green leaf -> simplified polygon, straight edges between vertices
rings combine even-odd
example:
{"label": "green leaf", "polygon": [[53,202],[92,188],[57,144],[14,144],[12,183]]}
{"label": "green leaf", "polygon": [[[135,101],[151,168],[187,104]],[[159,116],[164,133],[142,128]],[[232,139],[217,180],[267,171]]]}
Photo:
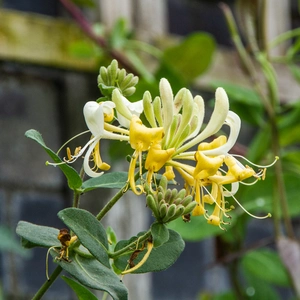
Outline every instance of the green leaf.
{"label": "green leaf", "polygon": [[59,218],[75,233],[82,244],[94,255],[96,259],[110,269],[109,257],[107,252],[108,246],[106,231],[102,225],[92,214],[85,210],[76,208],[66,208],[58,213]]}
{"label": "green leaf", "polygon": [[29,256],[29,252],[28,252],[23,248],[21,246],[19,242],[12,233],[9,229],[3,226],[0,226],[0,242],[1,240],[0,247],[0,251],[7,251],[11,253],[13,253],[24,256],[24,257]]}
{"label": "green leaf", "polygon": [[246,279],[247,284],[245,287],[245,293],[248,297],[245,299],[250,299],[257,300],[266,299],[279,300],[281,299],[273,287],[268,283],[264,281],[250,273],[247,273],[244,271]]}
{"label": "green leaf", "polygon": [[[258,211],[258,210],[266,214],[270,212],[273,213],[273,207],[272,203],[274,195],[274,186],[276,186],[276,183],[274,174],[268,171],[265,180],[259,180],[256,184],[251,186],[247,186],[244,190],[242,199],[243,201],[242,203],[244,207],[252,212]],[[300,212],[300,208],[299,204],[297,200],[299,197],[299,190],[300,174],[295,172],[289,171],[284,171],[283,176],[284,182],[287,195],[289,213],[291,217],[297,216]],[[282,210],[279,210],[280,215]]]}
{"label": "green leaf", "polygon": [[[79,175],[76,170],[64,162],[63,164],[58,165],[58,166],[62,171],[66,177],[67,178],[70,189],[76,190],[80,188],[82,184],[82,181]],[[62,161],[61,159],[58,155],[45,145],[45,144],[40,133],[37,131],[33,129],[26,131],[25,136],[34,140],[44,148],[48,155],[52,158],[55,163],[61,163]]]}
{"label": "green leaf", "polygon": [[251,251],[245,255],[242,259],[242,263],[243,269],[250,273],[259,279],[270,283],[279,285],[284,286],[289,286],[290,282],[288,275],[277,253],[273,251],[266,249],[261,249],[259,250]]}
{"label": "green leaf", "polygon": [[224,88],[230,100],[230,109],[238,114],[242,119],[250,124],[261,125],[263,124],[263,118],[264,110],[262,102],[258,94],[252,89],[244,87],[239,86],[229,82],[223,81],[215,80],[210,82],[211,87],[214,89],[220,87]]}
{"label": "green leaf", "polygon": [[263,125],[265,126],[260,127],[260,129],[256,134],[252,140],[247,152],[247,158],[251,161],[255,162],[259,161],[266,156],[270,148],[272,137],[271,132],[271,128],[269,123],[267,123]]}
{"label": "green leaf", "polygon": [[22,246],[26,248],[41,247],[46,247],[48,248],[53,246],[57,247],[61,246],[60,242],[57,238],[59,231],[58,229],[50,227],[37,225],[27,222],[23,221],[19,221],[16,229],[16,233],[22,238]]}
{"label": "green leaf", "polygon": [[115,49],[119,49],[123,47],[129,35],[129,32],[127,24],[127,20],[124,18],[119,18],[115,23],[110,35],[110,46]]}
{"label": "green leaf", "polygon": [[168,224],[168,228],[170,228],[176,231],[181,235],[184,240],[189,241],[199,241],[209,237],[215,236],[223,233],[223,232],[218,226],[214,226],[209,224],[207,224],[207,220],[204,217],[200,216],[192,216],[190,222],[185,222],[180,218],[177,219],[173,221]]}
{"label": "green leaf", "polygon": [[166,49],[163,55],[162,62],[168,64],[180,77],[184,78],[185,81],[190,82],[203,73],[207,70],[212,60],[213,54],[215,50],[215,42],[212,36],[206,33],[201,33],[197,32],[190,35],[178,45]]}
{"label": "green leaf", "polygon": [[76,294],[78,298],[78,300],[88,300],[86,299],[93,300],[97,300],[97,298],[95,295],[82,285],[72,279],[65,276],[61,276],[61,277],[72,289]]}
{"label": "green leaf", "polygon": [[153,239],[153,243],[155,248],[160,246],[165,243],[169,240],[169,231],[165,224],[159,223],[153,223],[151,226],[151,234]]}
{"label": "green leaf", "polygon": [[[140,268],[132,273],[138,273],[155,272],[164,270],[170,267],[178,258],[184,249],[185,244],[180,235],[176,232],[172,230],[169,230],[169,240],[158,248],[153,248],[153,249],[148,259]],[[131,253],[118,257],[114,262],[116,266],[119,270],[125,270]],[[133,241],[132,239],[126,241],[124,240],[120,241],[116,246],[115,251],[119,250],[125,247]],[[137,264],[144,256],[146,252],[146,249],[139,253],[138,257],[134,260],[134,264]],[[135,236],[135,241],[137,238]],[[138,234],[142,235],[143,233]]]}
{"label": "green leaf", "polygon": [[[95,259],[83,257],[73,252],[69,256],[70,263],[63,260],[56,260],[57,265],[58,264],[66,271],[81,283],[85,286],[93,289],[105,291],[111,295],[114,300],[127,300],[128,291],[118,276],[109,268],[108,268]],[[51,251],[51,254],[54,259],[57,255],[56,251]]]}
{"label": "green leaf", "polygon": [[114,188],[119,189],[123,188],[126,183],[128,179],[128,173],[126,172],[113,172],[111,173],[107,173],[102,175],[98,177],[88,179],[87,181],[83,182],[82,187],[82,191],[85,192],[99,188]]}

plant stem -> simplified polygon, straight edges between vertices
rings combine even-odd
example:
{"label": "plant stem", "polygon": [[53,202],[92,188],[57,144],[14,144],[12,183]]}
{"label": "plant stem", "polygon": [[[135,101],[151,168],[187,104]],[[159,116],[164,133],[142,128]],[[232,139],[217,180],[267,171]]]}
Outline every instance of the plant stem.
{"label": "plant stem", "polygon": [[[130,182],[126,182],[124,185],[115,195],[103,208],[98,214],[96,217],[99,221],[106,215],[109,211],[118,201],[128,189],[129,183]],[[139,178],[140,174],[138,171],[135,175],[135,181]]]}
{"label": "plant stem", "polygon": [[33,300],[38,300],[42,298],[42,297],[50,287],[57,278],[61,272],[62,270],[63,269],[59,266],[58,265],[52,274],[51,273],[50,279],[45,281],[45,282],[40,288],[37,293],[36,293],[32,299]]}
{"label": "plant stem", "polygon": [[140,243],[142,243],[148,239],[151,235],[151,230],[148,230],[145,234],[137,238],[137,240],[131,243],[125,247],[115,252],[109,254],[110,259],[111,258],[115,258],[120,256],[125,253],[129,250],[132,250],[133,247],[137,247],[137,242]]}
{"label": "plant stem", "polygon": [[110,46],[104,38],[96,34],[93,29],[90,23],[84,16],[78,7],[72,2],[68,0],[60,0],[61,3],[72,16],[77,23],[89,38],[90,38],[99,46],[103,49],[111,56],[117,60],[127,71],[127,72],[131,72],[137,75],[139,75],[137,70],[133,66],[128,59],[123,53],[117,50],[111,48]]}

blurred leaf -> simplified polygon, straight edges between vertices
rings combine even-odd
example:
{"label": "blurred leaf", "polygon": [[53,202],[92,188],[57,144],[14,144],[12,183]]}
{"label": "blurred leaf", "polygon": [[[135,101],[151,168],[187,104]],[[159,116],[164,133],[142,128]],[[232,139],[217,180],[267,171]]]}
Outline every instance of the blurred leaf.
{"label": "blurred leaf", "polygon": [[[70,189],[76,190],[80,188],[82,184],[82,181],[79,175],[76,170],[67,164],[63,163],[58,165],[58,166],[62,171],[66,177],[67,178]],[[25,136],[34,140],[43,147],[46,152],[52,158],[55,163],[59,163],[63,162],[59,156],[49,148],[46,146],[42,138],[41,134],[37,131],[33,129],[26,131]]]}
{"label": "blurred leaf", "polygon": [[[185,244],[180,235],[173,230],[169,230],[169,237],[168,241],[157,248],[153,248],[152,252],[147,260],[140,268],[133,272],[135,274],[139,273],[154,272],[161,271],[166,269],[173,265],[180,255],[184,249]],[[119,270],[125,270],[126,266],[128,265],[128,261],[130,257],[131,253],[130,254],[124,255],[117,258],[114,262],[116,266]],[[116,246],[115,251],[122,249],[133,241],[133,237],[132,239],[119,241]],[[144,256],[146,252],[146,249],[139,253],[138,257],[133,261],[136,265]],[[140,233],[141,236],[143,233]]]}
{"label": "blurred leaf", "polygon": [[300,279],[299,281],[300,275],[300,246],[299,242],[282,236],[277,239],[277,247],[281,258],[284,264],[288,270],[293,282],[293,285],[296,291],[297,296],[300,297]]}
{"label": "blurred leaf", "polygon": [[153,223],[151,226],[151,233],[153,240],[154,247],[158,247],[160,246],[169,240],[169,232],[166,226],[167,225],[165,225],[161,223]]}
{"label": "blurred leaf", "polygon": [[217,226],[215,226],[208,224],[206,219],[202,216],[192,216],[190,222],[185,222],[180,218],[177,219],[173,221],[168,224],[168,228],[172,229],[176,231],[181,235],[184,240],[193,242],[194,241],[199,241],[204,239],[207,238],[218,235],[223,233],[223,231]]}
{"label": "blurred leaf", "polygon": [[[245,274],[247,284],[245,288],[245,293],[247,296],[246,300],[247,299],[259,300],[266,299],[279,300],[281,299],[278,295],[274,288],[268,283],[262,280],[258,277],[253,274],[248,272],[247,270],[243,270],[244,276]],[[260,271],[265,270],[260,267]]]}
{"label": "blurred leaf", "polygon": [[215,42],[212,36],[206,33],[201,33],[197,32],[190,35],[186,38],[178,45],[169,48],[165,50],[162,59],[163,63],[165,63],[177,73],[179,77],[183,78],[186,82],[190,82],[203,73],[207,70],[212,60],[213,55],[215,50]]}
{"label": "blurred leaf", "polygon": [[210,85],[215,89],[219,87],[223,87],[228,95],[230,102],[230,109],[238,114],[241,118],[243,120],[251,124],[259,125],[263,124],[263,116],[264,110],[262,102],[258,94],[252,89],[233,84],[229,82],[215,80],[210,82]]}
{"label": "blurred leaf", "polygon": [[264,126],[260,127],[259,131],[255,134],[254,138],[252,138],[250,146],[248,147],[247,156],[247,157],[250,161],[257,162],[261,161],[262,157],[263,159],[269,151],[271,144],[272,137],[271,132],[271,128],[269,123],[265,123]]}
{"label": "blurred leaf", "polygon": [[273,284],[284,286],[289,286],[290,282],[288,275],[277,253],[273,251],[266,249],[262,249],[258,250],[252,251],[245,254],[242,259],[242,263],[243,269],[250,273],[259,279]]}
{"label": "blurred leaf", "polygon": [[128,173],[126,172],[113,172],[111,173],[107,173],[100,176],[99,177],[91,178],[87,180],[82,184],[82,188],[83,192],[86,192],[94,189],[101,188],[114,188],[119,189],[123,188],[127,181],[128,177]]}
{"label": "blurred leaf", "polygon": [[12,253],[24,256],[24,257],[29,256],[29,252],[27,251],[23,248],[22,247],[19,242],[8,228],[3,226],[0,226],[0,242],[1,240],[0,247],[0,252],[2,251],[6,251]]}
{"label": "blurred leaf", "polygon": [[[95,259],[83,257],[73,252],[69,256],[70,263],[63,260],[56,260],[56,263],[60,265],[63,269],[85,286],[93,289],[105,291],[111,295],[114,300],[127,300],[128,291],[118,276],[109,268],[108,268]],[[54,251],[50,251],[52,257],[55,258],[58,254]]]}
{"label": "blurred leaf", "polygon": [[16,233],[22,238],[22,246],[26,248],[41,247],[46,247],[48,248],[53,246],[60,247],[61,245],[60,241],[57,238],[59,231],[58,229],[50,227],[38,225],[23,221],[19,221],[16,229]]}
{"label": "blurred leaf", "polygon": [[151,83],[152,82],[154,81],[154,77],[150,71],[149,70],[149,69],[142,60],[138,57],[136,53],[131,50],[125,50],[126,54],[127,57],[135,68],[139,75],[140,76],[146,81]]}
{"label": "blurred leaf", "polygon": [[110,268],[109,258],[107,253],[108,249],[108,243],[107,238],[106,231],[100,222],[89,212],[85,210],[76,208],[66,208],[58,213],[59,218],[76,234],[82,245],[88,249],[95,257],[98,260],[104,265],[109,268]]}
{"label": "blurred leaf", "polygon": [[298,102],[296,103],[288,105],[291,107],[290,111],[281,116],[278,122],[280,141],[281,146],[286,146],[291,145],[295,143],[300,142],[300,137],[299,133],[300,127],[299,121],[300,117],[300,103]]}
{"label": "blurred leaf", "polygon": [[85,287],[72,279],[65,276],[62,276],[62,278],[72,289],[75,293],[78,298],[78,300],[88,300],[86,299],[93,300],[97,300],[97,297]]}
{"label": "blurred leaf", "polygon": [[129,31],[127,26],[127,22],[125,18],[119,18],[115,23],[113,28],[110,34],[110,46],[115,49],[119,49],[123,47],[129,35]]}
{"label": "blurred leaf", "polygon": [[[264,180],[258,181],[255,185],[247,186],[244,190],[242,199],[240,199],[244,207],[252,212],[259,211],[266,214],[270,212],[272,213],[273,208],[272,206],[272,202],[274,195],[274,186],[276,186],[275,178],[274,174],[269,172]],[[289,171],[285,171],[283,175],[287,196],[289,213],[291,217],[297,216],[300,212],[299,197],[299,190],[300,174],[293,172]],[[278,212],[281,213],[281,210]]]}

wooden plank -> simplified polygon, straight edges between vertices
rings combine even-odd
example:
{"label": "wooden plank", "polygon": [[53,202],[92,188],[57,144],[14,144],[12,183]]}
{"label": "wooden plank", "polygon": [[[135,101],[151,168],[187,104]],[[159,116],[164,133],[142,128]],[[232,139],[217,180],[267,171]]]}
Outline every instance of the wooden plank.
{"label": "wooden plank", "polygon": [[26,63],[38,64],[55,67],[87,71],[93,71],[97,70],[98,66],[97,60],[95,56],[95,46],[74,23],[60,19],[31,13],[26,13],[10,10],[0,9],[0,59],[16,61]]}

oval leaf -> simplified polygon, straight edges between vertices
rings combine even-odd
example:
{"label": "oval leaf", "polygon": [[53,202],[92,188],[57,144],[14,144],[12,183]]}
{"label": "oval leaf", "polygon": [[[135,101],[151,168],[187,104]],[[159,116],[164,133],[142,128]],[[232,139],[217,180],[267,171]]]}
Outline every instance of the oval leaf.
{"label": "oval leaf", "polygon": [[267,282],[280,285],[285,286],[289,285],[289,280],[288,275],[279,257],[276,252],[270,250],[264,249],[253,251],[248,253],[244,256],[242,260],[242,264],[243,268],[254,275],[258,278]]}
{"label": "oval leaf", "polygon": [[98,300],[97,297],[86,288],[82,285],[72,279],[65,276],[62,276],[62,278],[72,289],[76,294],[78,298],[78,300],[87,300],[85,299],[94,300]]}
{"label": "oval leaf", "polygon": [[160,246],[169,240],[169,232],[166,226],[167,225],[165,225],[161,223],[153,223],[151,227],[151,233],[153,240],[154,247],[158,247]]}
{"label": "oval leaf", "polygon": [[[114,300],[127,300],[128,291],[118,276],[109,268],[108,268],[95,259],[83,257],[73,252],[69,256],[70,263],[63,260],[56,260],[56,264],[57,263],[66,271],[81,283],[85,286],[93,289],[105,291],[111,295]],[[56,251],[51,251],[51,254],[54,259],[57,255]]]}
{"label": "oval leaf", "polygon": [[[132,273],[138,273],[155,272],[164,270],[170,267],[178,258],[184,249],[185,244],[180,235],[176,232],[172,230],[169,230],[169,240],[158,248],[153,248],[153,249],[148,259],[140,268]],[[118,258],[114,260],[116,267],[120,270],[125,270],[129,260],[131,253],[126,255],[125,255]],[[116,246],[115,251],[119,250],[131,243],[132,239],[128,241],[120,241]],[[136,264],[143,258],[146,252],[146,248],[138,255],[134,262]]]}
{"label": "oval leaf", "polygon": [[76,208],[66,208],[58,213],[59,218],[75,233],[82,244],[94,255],[97,260],[109,268],[110,268],[108,253],[107,254],[108,244],[106,231],[100,222],[96,219],[94,215],[85,210]]}
{"label": "oval leaf", "polygon": [[165,50],[162,61],[175,71],[181,77],[183,77],[185,81],[190,82],[197,77],[207,70],[211,62],[212,58],[215,48],[215,42],[212,36],[206,33],[195,33],[190,35],[180,44]]}
{"label": "oval leaf", "polygon": [[126,172],[113,172],[111,173],[107,173],[100,176],[99,177],[91,178],[85,181],[82,185],[82,191],[85,192],[99,188],[113,188],[120,189],[124,187],[127,181],[128,177],[128,173]]}
{"label": "oval leaf", "polygon": [[[58,165],[58,166],[62,171],[66,177],[67,178],[70,189],[76,190],[80,188],[82,184],[82,181],[79,175],[76,170],[64,162],[63,164]],[[34,140],[44,148],[48,155],[52,158],[55,163],[61,163],[62,161],[61,159],[58,155],[45,145],[45,144],[40,133],[37,131],[33,129],[26,131],[25,136]]]}
{"label": "oval leaf", "polygon": [[51,246],[60,247],[61,245],[60,241],[57,238],[59,231],[58,229],[50,227],[37,225],[27,222],[23,221],[19,221],[16,229],[16,233],[22,238],[22,246],[26,248],[41,247],[53,247]]}

